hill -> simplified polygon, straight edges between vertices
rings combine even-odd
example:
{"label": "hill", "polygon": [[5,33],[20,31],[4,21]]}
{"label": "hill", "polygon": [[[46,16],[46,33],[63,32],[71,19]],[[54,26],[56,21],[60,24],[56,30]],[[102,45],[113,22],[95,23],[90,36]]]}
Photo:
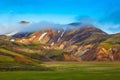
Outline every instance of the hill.
{"label": "hill", "polygon": [[[34,61],[34,60],[38,62],[43,61],[119,61],[120,55],[120,34],[113,34],[111,35],[91,25],[90,26],[80,27],[75,28],[67,30],[66,28],[60,29],[46,29],[31,33],[26,32],[22,33],[18,33],[12,36],[6,37],[8,36],[1,36],[0,41],[1,39],[1,46],[2,50],[3,48],[8,50],[19,54],[23,56],[23,55],[27,57],[23,57],[29,62],[30,61],[30,62]],[[68,25],[76,26],[76,25],[78,26],[82,24],[72,24],[74,23]],[[26,58],[30,58],[30,60],[29,60]],[[3,41],[6,40],[6,42]]]}

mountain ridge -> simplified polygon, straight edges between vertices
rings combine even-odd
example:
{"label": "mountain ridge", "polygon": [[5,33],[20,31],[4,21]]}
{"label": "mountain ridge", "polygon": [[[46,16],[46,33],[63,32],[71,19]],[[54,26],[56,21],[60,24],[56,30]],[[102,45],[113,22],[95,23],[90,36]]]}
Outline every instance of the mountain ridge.
{"label": "mountain ridge", "polygon": [[[62,29],[46,29],[31,33],[28,33],[30,34],[26,36],[25,37],[26,33],[18,33],[8,38],[7,36],[6,41],[10,42],[11,43],[13,48],[6,48],[8,49],[16,52],[23,53],[28,56],[36,59],[37,57],[37,60],[50,61],[65,61],[63,60],[72,61],[119,61],[120,56],[119,46],[120,48],[120,37],[119,39],[120,33],[116,34],[111,34],[113,35],[108,34],[100,29],[93,26],[87,26],[85,27],[78,27],[70,30]],[[4,47],[6,44],[1,45]],[[29,53],[32,53],[32,55],[29,55]],[[16,48],[15,46],[14,44],[16,44]]]}

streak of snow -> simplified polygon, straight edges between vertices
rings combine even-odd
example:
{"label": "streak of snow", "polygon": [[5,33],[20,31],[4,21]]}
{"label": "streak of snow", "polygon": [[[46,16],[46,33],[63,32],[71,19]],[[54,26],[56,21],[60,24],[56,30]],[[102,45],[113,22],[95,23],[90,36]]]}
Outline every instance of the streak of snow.
{"label": "streak of snow", "polygon": [[13,42],[16,40],[14,39],[9,40],[12,42]]}
{"label": "streak of snow", "polygon": [[61,37],[59,37],[57,41],[58,43],[60,41]]}
{"label": "streak of snow", "polygon": [[54,42],[52,42],[51,45],[52,47],[54,44]]}
{"label": "streak of snow", "polygon": [[43,40],[43,37],[48,33],[47,32],[43,33],[39,38],[38,40],[39,42],[42,38]]}

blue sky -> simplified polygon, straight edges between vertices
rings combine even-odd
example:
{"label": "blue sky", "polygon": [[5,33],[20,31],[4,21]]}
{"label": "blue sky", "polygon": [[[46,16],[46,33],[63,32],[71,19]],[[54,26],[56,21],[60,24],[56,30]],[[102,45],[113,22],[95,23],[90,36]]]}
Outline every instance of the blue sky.
{"label": "blue sky", "polygon": [[98,27],[109,33],[116,33],[120,32],[120,0],[0,0],[0,28],[4,29],[2,31],[0,30],[1,34],[4,31],[8,31],[8,29],[14,30],[18,29],[16,27],[12,27],[13,25],[18,23],[23,20],[33,22],[38,23],[42,21],[46,21],[55,23],[66,24],[73,22],[80,21],[86,22],[87,21],[90,23],[94,24]]}

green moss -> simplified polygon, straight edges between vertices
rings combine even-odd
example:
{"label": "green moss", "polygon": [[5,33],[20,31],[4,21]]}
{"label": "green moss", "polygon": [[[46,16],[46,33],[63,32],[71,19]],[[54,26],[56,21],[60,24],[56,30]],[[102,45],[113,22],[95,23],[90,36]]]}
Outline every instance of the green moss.
{"label": "green moss", "polygon": [[8,55],[15,56],[23,56],[21,55],[16,53],[2,48],[0,48],[0,52],[1,52]]}
{"label": "green moss", "polygon": [[12,57],[8,56],[6,56],[0,55],[0,62],[6,62],[4,63],[9,62],[14,62],[14,59]]}
{"label": "green moss", "polygon": [[67,53],[66,52],[62,50],[50,50],[45,56],[49,58],[52,58],[58,60],[63,60],[64,58],[63,59],[63,54]]}
{"label": "green moss", "polygon": [[108,43],[103,43],[104,48],[108,50],[109,49],[113,46],[112,44]]}
{"label": "green moss", "polygon": [[120,44],[120,38],[109,38],[109,39],[104,42],[106,42],[112,44]]}

